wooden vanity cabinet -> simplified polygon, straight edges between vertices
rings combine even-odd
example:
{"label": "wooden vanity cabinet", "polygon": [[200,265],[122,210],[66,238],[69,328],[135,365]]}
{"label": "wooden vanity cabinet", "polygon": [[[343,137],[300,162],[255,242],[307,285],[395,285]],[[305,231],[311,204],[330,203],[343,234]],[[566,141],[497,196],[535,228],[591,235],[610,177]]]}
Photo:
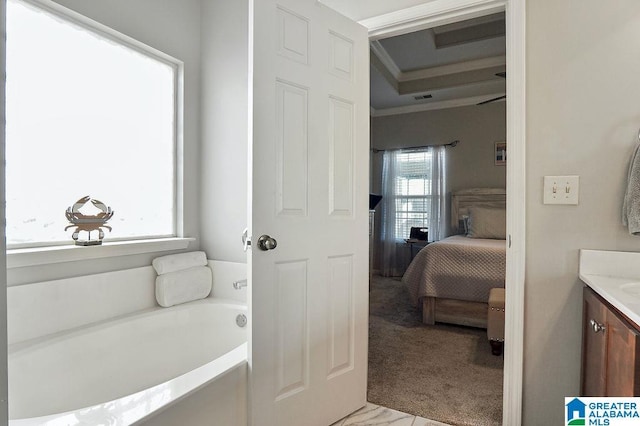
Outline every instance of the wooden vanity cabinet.
{"label": "wooden vanity cabinet", "polygon": [[581,396],[640,396],[640,327],[618,311],[589,287],[585,287],[583,293],[583,334]]}

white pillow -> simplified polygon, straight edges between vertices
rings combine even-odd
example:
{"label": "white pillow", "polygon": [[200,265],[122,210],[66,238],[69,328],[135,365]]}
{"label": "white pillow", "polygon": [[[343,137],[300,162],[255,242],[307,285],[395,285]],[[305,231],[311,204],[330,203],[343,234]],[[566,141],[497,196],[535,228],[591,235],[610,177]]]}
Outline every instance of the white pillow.
{"label": "white pillow", "polygon": [[158,257],[152,260],[152,264],[158,275],[165,274],[182,270],[200,266],[206,266],[208,262],[205,252],[201,251],[195,251],[193,252],[188,252]]}
{"label": "white pillow", "polygon": [[469,227],[467,236],[473,238],[500,239],[506,239],[506,209],[496,208],[474,207],[469,209]]}
{"label": "white pillow", "polygon": [[160,306],[167,307],[192,301],[205,298],[209,295],[212,289],[212,273],[210,268],[206,266],[200,266],[191,268],[167,273],[160,275],[156,278],[156,300]]}

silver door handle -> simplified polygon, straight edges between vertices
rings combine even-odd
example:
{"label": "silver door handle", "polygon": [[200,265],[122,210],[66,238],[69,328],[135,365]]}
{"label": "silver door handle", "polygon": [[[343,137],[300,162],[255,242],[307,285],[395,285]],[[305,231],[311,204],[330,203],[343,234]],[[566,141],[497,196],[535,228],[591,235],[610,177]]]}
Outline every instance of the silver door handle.
{"label": "silver door handle", "polygon": [[277,241],[273,238],[268,235],[263,235],[259,237],[257,244],[259,249],[263,251],[274,250],[277,246]]}

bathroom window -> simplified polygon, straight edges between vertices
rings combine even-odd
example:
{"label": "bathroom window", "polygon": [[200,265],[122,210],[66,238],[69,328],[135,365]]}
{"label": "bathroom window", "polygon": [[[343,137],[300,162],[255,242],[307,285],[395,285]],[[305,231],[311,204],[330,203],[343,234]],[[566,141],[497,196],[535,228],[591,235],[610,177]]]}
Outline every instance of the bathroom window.
{"label": "bathroom window", "polygon": [[65,210],[81,197],[88,195],[103,202],[116,212],[108,223],[114,230],[106,233],[105,240],[124,240],[176,236],[177,174],[178,104],[180,62],[93,22],[28,2],[7,0],[6,161],[6,188],[7,244],[13,248],[71,243],[71,230],[66,231]]}

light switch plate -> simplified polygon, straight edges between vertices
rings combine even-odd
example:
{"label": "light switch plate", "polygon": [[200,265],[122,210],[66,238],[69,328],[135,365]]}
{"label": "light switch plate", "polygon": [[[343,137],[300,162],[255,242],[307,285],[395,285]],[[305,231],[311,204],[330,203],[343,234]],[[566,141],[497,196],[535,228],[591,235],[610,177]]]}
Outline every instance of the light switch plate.
{"label": "light switch plate", "polygon": [[579,176],[544,176],[543,203],[546,204],[578,205],[579,201]]}

